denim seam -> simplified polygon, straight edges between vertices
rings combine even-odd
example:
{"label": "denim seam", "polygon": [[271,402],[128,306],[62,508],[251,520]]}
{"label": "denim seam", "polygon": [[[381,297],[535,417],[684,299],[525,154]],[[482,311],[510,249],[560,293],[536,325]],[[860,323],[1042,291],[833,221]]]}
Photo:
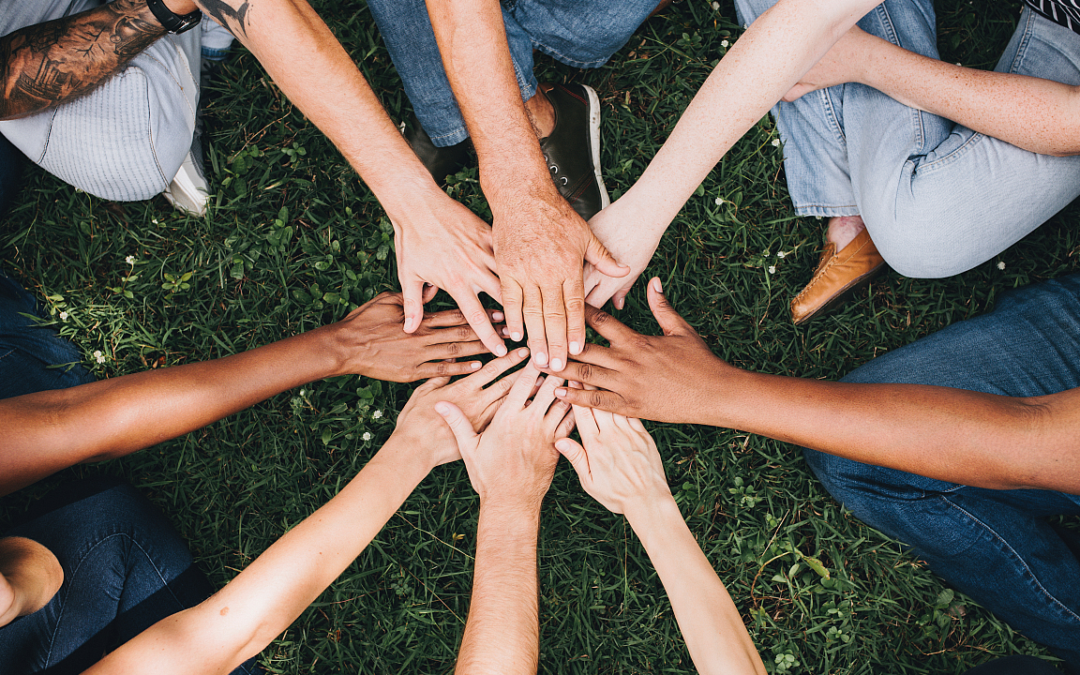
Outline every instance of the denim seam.
{"label": "denim seam", "polygon": [[[137,539],[128,533],[118,532],[104,536],[100,539],[84,553],[80,557],[78,562],[72,571],[71,577],[74,581],[86,559],[100,546],[115,537],[127,537],[133,545],[139,549],[150,563],[162,583],[162,587],[168,589],[169,593],[179,604],[183,604],[177,597],[160,571],[158,564],[145,548],[141,545]],[[66,609],[68,596],[72,590],[69,584],[61,601],[60,609],[49,641],[49,645],[46,656],[46,667],[52,666],[52,652],[57,633],[60,629]]]}
{"label": "denim seam", "polygon": [[563,54],[559,51],[543,43],[536,40],[532,40],[533,46],[540,51],[550,56],[571,67],[596,69],[601,67],[610,60],[611,54],[601,59],[596,59],[592,61],[580,61],[571,58]]}
{"label": "denim seam", "polygon": [[1080,624],[1080,617],[1060,601],[1043,586],[1031,570],[1026,561],[1008,542],[991,527],[968,511],[943,496],[938,496],[941,501],[964,515],[972,521],[983,528],[985,532],[989,533],[1002,550],[1013,557],[1018,562],[1030,584],[1037,591],[1043,594],[1051,606],[1056,608],[1066,616],[1071,618],[1075,623]]}

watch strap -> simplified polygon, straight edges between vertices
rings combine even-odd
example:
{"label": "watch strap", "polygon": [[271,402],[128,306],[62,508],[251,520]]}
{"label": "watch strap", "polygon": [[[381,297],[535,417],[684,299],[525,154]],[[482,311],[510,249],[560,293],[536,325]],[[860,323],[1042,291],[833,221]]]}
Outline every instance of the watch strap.
{"label": "watch strap", "polygon": [[199,25],[202,16],[201,11],[197,10],[186,15],[178,15],[171,10],[164,4],[163,0],[146,0],[148,7],[163,27],[169,32],[175,34],[182,33]]}

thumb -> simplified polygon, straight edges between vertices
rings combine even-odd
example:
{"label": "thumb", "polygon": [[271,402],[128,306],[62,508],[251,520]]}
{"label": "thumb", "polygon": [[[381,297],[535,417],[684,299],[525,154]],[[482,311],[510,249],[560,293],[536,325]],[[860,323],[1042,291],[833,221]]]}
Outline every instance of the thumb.
{"label": "thumb", "polygon": [[423,296],[424,282],[420,279],[416,278],[402,284],[403,304],[403,309],[405,317],[404,328],[405,333],[412,333],[420,326],[424,312],[424,300]]}
{"label": "thumb", "polygon": [[665,335],[696,335],[696,331],[678,314],[663,295],[662,287],[659,277],[654,277],[649,282],[647,295],[649,304],[656,320]]}
{"label": "thumb", "polygon": [[456,438],[459,450],[471,449],[475,444],[475,439],[478,437],[473,428],[472,424],[459,407],[452,403],[445,401],[441,401],[435,405],[435,410],[441,415],[448,425]]}
{"label": "thumb", "polygon": [[587,481],[591,479],[591,470],[587,454],[582,445],[569,438],[563,438],[555,441],[555,447],[571,464],[575,470],[583,484]]}
{"label": "thumb", "polygon": [[593,265],[598,271],[611,277],[624,277],[630,272],[630,268],[617,262],[595,235],[590,234],[590,240],[585,253],[585,260]]}

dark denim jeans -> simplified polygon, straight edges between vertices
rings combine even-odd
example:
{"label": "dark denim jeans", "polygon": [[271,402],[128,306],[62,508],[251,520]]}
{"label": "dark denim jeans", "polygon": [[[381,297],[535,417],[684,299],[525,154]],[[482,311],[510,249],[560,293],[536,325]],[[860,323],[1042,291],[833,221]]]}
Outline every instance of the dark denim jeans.
{"label": "dark denim jeans", "polygon": [[[165,617],[201,602],[212,593],[209,584],[194,565],[186,546],[162,514],[130,486],[101,480],[86,480],[60,489],[28,515],[27,520],[5,534],[30,538],[48,547],[58,558],[66,575],[59,593],[42,609],[0,628],[0,670],[5,673],[48,673],[52,675],[82,672],[110,651]],[[234,671],[234,675],[250,674],[253,660]]]}
{"label": "dark denim jeans", "polygon": [[[1080,672],[1080,563],[1070,548],[1072,537],[1047,524],[1047,516],[1080,514],[1080,497],[1051,491],[1029,490],[999,491],[969,487],[851,461],[808,450],[804,453],[810,466],[831,494],[867,524],[909,545],[914,555],[926,561],[936,574],[995,613],[1007,623],[1067,661],[1072,672]],[[930,384],[1012,396],[1036,396],[1080,387],[1080,273],[1006,293],[991,313],[946,328],[938,333],[876,359],[851,373],[843,381]]]}
{"label": "dark denim jeans", "polygon": [[[37,327],[33,319],[26,315],[40,316],[37,300],[20,286],[0,272],[0,399],[41,391],[64,388],[94,381],[93,377],[78,364],[82,359],[77,349],[50,329]],[[64,364],[76,364],[69,368]]]}

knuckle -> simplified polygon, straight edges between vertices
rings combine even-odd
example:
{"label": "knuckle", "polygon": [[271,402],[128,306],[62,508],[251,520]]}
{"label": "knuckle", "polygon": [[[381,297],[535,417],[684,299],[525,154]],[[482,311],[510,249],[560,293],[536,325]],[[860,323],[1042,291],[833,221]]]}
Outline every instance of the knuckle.
{"label": "knuckle", "polygon": [[475,334],[472,328],[467,325],[462,325],[454,328],[454,334],[457,339],[461,341],[472,339]]}
{"label": "knuckle", "polygon": [[577,297],[567,298],[565,302],[566,309],[570,312],[579,313],[584,310],[584,299]]}
{"label": "knuckle", "polygon": [[604,402],[604,398],[601,392],[597,391],[592,391],[587,394],[587,399],[589,403],[590,407],[601,407]]}
{"label": "knuckle", "polygon": [[452,356],[459,354],[461,351],[461,343],[454,342],[450,343],[446,343],[445,348],[446,353]]}
{"label": "knuckle", "polygon": [[577,369],[577,375],[583,380],[593,380],[596,374],[596,368],[590,364],[580,364]]}
{"label": "knuckle", "polygon": [[453,364],[446,362],[439,362],[436,366],[436,370],[437,376],[447,376],[451,374],[451,367]]}

